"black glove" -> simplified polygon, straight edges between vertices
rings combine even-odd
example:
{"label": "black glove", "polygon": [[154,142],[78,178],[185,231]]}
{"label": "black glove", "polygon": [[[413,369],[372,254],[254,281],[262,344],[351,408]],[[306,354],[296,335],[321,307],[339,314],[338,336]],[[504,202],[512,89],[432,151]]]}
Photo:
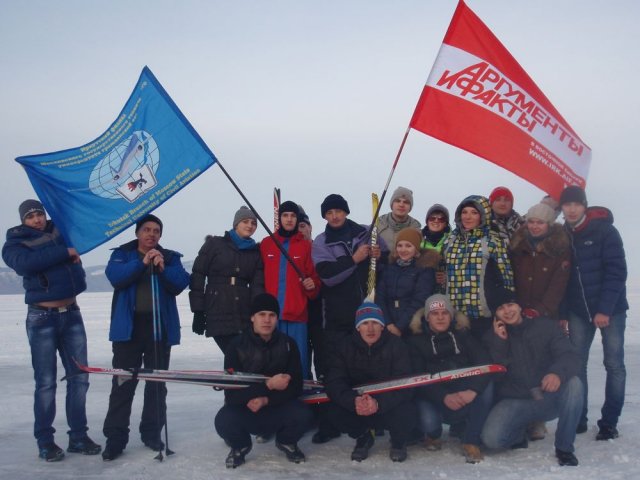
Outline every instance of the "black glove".
{"label": "black glove", "polygon": [[203,335],[205,331],[206,325],[206,316],[204,312],[200,311],[194,313],[192,328],[193,332],[199,335]]}

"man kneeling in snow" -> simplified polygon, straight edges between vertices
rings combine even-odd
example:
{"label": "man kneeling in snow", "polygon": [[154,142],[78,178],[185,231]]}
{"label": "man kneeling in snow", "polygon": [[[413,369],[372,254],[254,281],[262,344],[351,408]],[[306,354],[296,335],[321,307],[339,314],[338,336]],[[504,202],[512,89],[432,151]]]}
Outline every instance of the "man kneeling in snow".
{"label": "man kneeling in snow", "polygon": [[275,435],[276,447],[285,453],[289,461],[296,463],[305,462],[305,456],[296,444],[312,422],[311,410],[297,398],[302,392],[303,379],[300,355],[294,339],[276,330],[280,311],[277,299],[269,294],[259,294],[252,300],[251,311],[252,330],[246,331],[232,342],[227,349],[224,364],[225,370],[260,374],[270,377],[265,383],[256,383],[246,388],[225,391],[225,404],[216,415],[215,426],[217,432],[231,448],[226,461],[226,468],[235,468],[245,463],[245,457],[252,448],[251,434],[269,437]]}
{"label": "man kneeling in snow", "polygon": [[555,438],[555,450],[558,463],[562,466],[577,466],[578,461],[574,454],[574,442],[583,404],[583,385],[578,376],[580,359],[569,339],[563,332],[557,322],[546,317],[524,318],[514,292],[503,289],[495,293],[491,307],[495,315],[492,330],[487,331],[483,339],[494,362],[507,366],[507,373],[497,385],[497,396],[500,400],[492,409],[485,423],[481,437],[485,445],[490,448],[527,448],[526,430],[528,425],[537,421],[548,421],[559,418]]}
{"label": "man kneeling in snow", "polygon": [[411,365],[406,346],[400,338],[392,334],[386,329],[382,310],[375,304],[366,301],[357,309],[355,325],[356,330],[336,347],[333,358],[328,359],[329,367],[326,379],[326,390],[331,401],[328,414],[331,423],[357,440],[351,456],[352,461],[361,461],[367,458],[370,449],[374,443],[373,429],[389,429],[391,440],[390,458],[395,462],[403,462],[407,457],[406,444],[410,433],[415,425],[417,415],[415,407],[411,401],[412,393],[408,390],[391,391],[379,394],[374,397],[367,394],[360,395],[352,388],[357,385],[379,381],[411,374]]}

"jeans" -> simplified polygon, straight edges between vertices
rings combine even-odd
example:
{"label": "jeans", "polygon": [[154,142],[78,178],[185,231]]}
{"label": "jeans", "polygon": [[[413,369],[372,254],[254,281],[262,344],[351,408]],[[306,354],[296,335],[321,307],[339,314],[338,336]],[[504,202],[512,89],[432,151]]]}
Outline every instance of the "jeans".
{"label": "jeans", "polygon": [[455,424],[462,423],[466,426],[463,438],[463,443],[467,444],[480,445],[481,442],[480,437],[482,429],[493,403],[493,385],[491,382],[471,403],[456,411],[448,409],[443,403],[438,404],[422,399],[418,399],[416,403],[418,408],[421,430],[429,437],[433,439],[441,438],[442,433],[442,423]]}
{"label": "jeans", "polygon": [[[609,326],[604,328],[600,328],[603,350],[603,361],[606,371],[605,400],[601,410],[601,423],[611,426],[616,426],[624,404],[626,377],[626,370],[624,362],[624,334],[626,323],[626,312],[611,315]],[[584,385],[584,405],[580,422],[587,424],[588,399],[587,367],[590,348],[594,339],[596,328],[590,320],[582,318],[571,311],[569,317],[569,333],[571,341],[581,356],[582,361],[581,370],[579,375]]]}
{"label": "jeans", "polygon": [[87,343],[85,330],[79,307],[63,312],[41,310],[29,306],[26,322],[26,330],[30,346],[35,383],[34,402],[34,435],[40,448],[53,442],[55,430],[53,424],[56,413],[56,387],[57,367],[56,350],[59,354],[67,377],[66,384],[66,412],[70,441],[82,440],[88,431],[85,405],[87,392],[89,385],[88,374],[80,374],[74,361],[87,365]]}
{"label": "jeans", "polygon": [[499,449],[505,449],[522,442],[526,439],[526,429],[529,424],[536,421],[548,421],[558,418],[558,422],[555,437],[555,448],[565,452],[573,452],[576,430],[582,409],[583,397],[583,385],[579,378],[576,376],[563,383],[557,392],[543,392],[543,398],[539,400],[507,398],[499,401],[492,409],[484,425],[481,436],[483,442],[488,448]]}

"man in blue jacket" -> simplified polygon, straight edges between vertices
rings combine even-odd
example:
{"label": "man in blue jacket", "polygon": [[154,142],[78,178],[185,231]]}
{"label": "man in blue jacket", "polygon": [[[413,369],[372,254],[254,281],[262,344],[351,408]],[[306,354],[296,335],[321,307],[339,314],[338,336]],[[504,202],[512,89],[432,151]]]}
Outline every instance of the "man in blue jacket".
{"label": "man in blue jacket", "polygon": [[613,225],[613,214],[604,207],[587,207],[587,199],[584,190],[577,186],[571,186],[562,191],[560,203],[565,219],[565,227],[569,233],[573,247],[572,270],[564,301],[564,313],[563,318],[567,319],[570,338],[582,357],[582,368],[580,377],[584,385],[584,406],[577,432],[582,433],[588,429],[587,416],[587,366],[590,348],[597,328],[601,331],[606,377],[605,400],[598,423],[599,430],[596,440],[606,440],[618,437],[617,424],[624,402],[626,378],[624,359],[624,334],[628,305],[626,297],[626,283],[627,271],[624,247],[619,233]]}
{"label": "man in blue jacket", "polygon": [[25,290],[25,301],[28,305],[26,328],[30,346],[36,386],[34,396],[34,434],[36,438],[40,457],[48,462],[58,461],[64,459],[64,452],[54,441],[55,430],[53,426],[56,410],[56,351],[58,351],[67,376],[66,412],[69,429],[69,445],[67,451],[92,455],[98,454],[102,449],[87,436],[87,422],[85,406],[86,395],[89,385],[88,374],[80,374],[73,360],[87,364],[87,340],[82,317],[75,297],[86,289],[85,276],[78,253],[74,248],[67,246],[59,231],[52,222],[47,220],[43,205],[38,200],[26,200],[19,207],[21,224],[8,230],[2,253],[3,260],[22,277]]}
{"label": "man in blue jacket", "polygon": [[[176,298],[189,284],[189,277],[180,260],[181,254],[162,248],[159,244],[163,227],[161,220],[149,213],[136,223],[136,239],[115,249],[107,265],[106,274],[114,289],[109,340],[113,342],[113,367],[132,369],[141,368],[168,369],[171,347],[180,343],[180,326]],[[105,461],[113,460],[121,455],[128,442],[131,407],[138,380],[130,380],[121,384],[114,376],[109,405],[103,428],[107,443],[102,456]],[[164,383],[146,382],[145,386],[143,410],[139,429],[142,442],[152,450],[159,451],[165,447],[160,435],[166,419],[166,387]]]}

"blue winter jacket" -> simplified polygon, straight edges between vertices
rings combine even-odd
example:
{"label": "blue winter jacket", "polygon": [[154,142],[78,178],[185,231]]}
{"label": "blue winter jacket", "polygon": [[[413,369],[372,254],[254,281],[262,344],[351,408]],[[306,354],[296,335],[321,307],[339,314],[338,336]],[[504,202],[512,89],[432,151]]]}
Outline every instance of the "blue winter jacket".
{"label": "blue winter jacket", "polygon": [[86,289],[85,272],[80,263],[73,263],[69,255],[67,246],[59,231],[52,222],[48,221],[44,232],[24,225],[15,226],[7,231],[5,243],[2,250],[2,257],[6,264],[22,277],[25,291],[25,303],[29,304],[66,299],[76,296]]}
{"label": "blue winter jacket", "polygon": [[[136,284],[147,268],[139,256],[137,249],[138,241],[134,240],[115,249],[112,254],[106,268],[106,275],[114,289],[109,337],[109,341],[129,341],[132,335],[136,300]],[[163,272],[157,274],[159,290],[159,302],[162,327],[166,332],[167,344],[172,345],[180,344],[180,322],[175,297],[181,293],[189,284],[189,275],[185,270],[180,260],[181,254],[177,252],[164,249],[159,245],[155,248],[160,251],[164,257],[165,267]]]}
{"label": "blue winter jacket", "polygon": [[572,241],[573,257],[571,274],[562,309],[565,316],[567,309],[584,318],[592,319],[595,314],[600,313],[610,316],[627,310],[626,288],[627,268],[622,240],[618,231],[613,225],[613,214],[605,207],[589,207],[586,212],[584,221],[575,228],[565,225]]}

